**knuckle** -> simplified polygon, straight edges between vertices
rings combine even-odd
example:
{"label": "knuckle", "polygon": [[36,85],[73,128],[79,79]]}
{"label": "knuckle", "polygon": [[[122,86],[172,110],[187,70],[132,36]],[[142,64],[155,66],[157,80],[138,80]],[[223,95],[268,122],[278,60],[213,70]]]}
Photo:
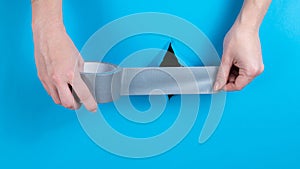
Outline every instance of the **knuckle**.
{"label": "knuckle", "polygon": [[247,75],[247,76],[252,77],[258,76],[258,75],[262,73],[263,69],[263,67],[261,66],[251,66],[248,68]]}
{"label": "knuckle", "polygon": [[56,84],[60,84],[61,83],[61,79],[60,76],[55,73],[51,75],[51,77],[52,81]]}
{"label": "knuckle", "polygon": [[68,71],[66,74],[68,80],[73,80],[75,76],[75,75],[74,71]]}
{"label": "knuckle", "polygon": [[264,69],[264,65],[263,63],[260,67],[259,72],[259,74],[263,73]]}

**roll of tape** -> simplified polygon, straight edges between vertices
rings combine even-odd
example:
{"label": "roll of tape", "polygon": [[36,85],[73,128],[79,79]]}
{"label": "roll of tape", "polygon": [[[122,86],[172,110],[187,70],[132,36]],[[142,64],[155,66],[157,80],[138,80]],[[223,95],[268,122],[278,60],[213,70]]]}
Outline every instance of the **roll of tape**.
{"label": "roll of tape", "polygon": [[[119,88],[120,90],[122,68],[120,68],[114,65],[110,64],[103,63],[97,62],[86,62],[84,65],[84,70],[81,74],[81,76],[83,80],[86,84],[93,95],[97,102],[98,103],[105,103],[110,102],[117,98],[113,98],[113,94],[118,94],[114,96],[116,96],[120,93]],[[116,83],[112,83],[113,81],[113,77],[114,79],[115,77]]]}

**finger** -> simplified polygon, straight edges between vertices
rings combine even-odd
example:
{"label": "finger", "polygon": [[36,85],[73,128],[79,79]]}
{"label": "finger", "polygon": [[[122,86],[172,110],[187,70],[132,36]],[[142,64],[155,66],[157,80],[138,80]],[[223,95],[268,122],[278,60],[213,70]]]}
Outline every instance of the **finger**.
{"label": "finger", "polygon": [[51,95],[50,88],[48,86],[46,82],[41,80],[41,82],[44,88],[47,92],[50,96]]}
{"label": "finger", "polygon": [[44,88],[51,97],[55,103],[56,104],[61,104],[58,94],[58,93],[54,85],[49,82],[49,80],[45,80],[41,79],[41,82]]}
{"label": "finger", "polygon": [[73,89],[73,88],[69,83],[68,86],[74,98],[76,103],[77,103],[75,108],[76,110],[80,108],[81,106],[80,100],[77,95]]}
{"label": "finger", "polygon": [[78,107],[78,103],[75,100],[69,88],[67,83],[61,83],[56,85],[58,92],[59,96],[62,106],[67,107],[65,108],[73,109],[73,110]]}
{"label": "finger", "polygon": [[48,73],[45,65],[45,61],[43,56],[39,54],[35,53],[35,58],[36,66],[38,70],[38,76],[44,88],[51,97],[55,104],[61,104],[57,90],[53,84],[50,81],[48,77]]}
{"label": "finger", "polygon": [[75,92],[83,104],[86,108],[88,110],[92,112],[96,112],[98,107],[96,102],[90,91],[86,85],[81,78],[79,74],[78,72],[74,79],[72,86]]}
{"label": "finger", "polygon": [[217,91],[222,89],[226,84],[228,80],[228,78],[232,64],[232,59],[228,56],[230,55],[223,55],[221,64],[218,71],[216,81],[214,85],[214,90]]}
{"label": "finger", "polygon": [[251,82],[253,78],[248,77],[244,75],[239,75],[234,82],[235,83],[228,83],[224,88],[225,91],[233,91],[242,90],[245,86]]}
{"label": "finger", "polygon": [[48,85],[49,91],[48,92],[52,98],[56,105],[57,104],[61,104],[61,103],[58,92],[55,86],[51,84]]}

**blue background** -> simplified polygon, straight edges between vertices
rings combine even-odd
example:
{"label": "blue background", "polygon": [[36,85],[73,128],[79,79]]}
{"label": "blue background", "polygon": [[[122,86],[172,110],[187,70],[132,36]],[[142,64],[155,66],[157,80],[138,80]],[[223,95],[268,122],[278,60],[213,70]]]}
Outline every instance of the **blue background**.
{"label": "blue background", "polygon": [[[1,74],[0,93],[0,168],[82,168],[86,167],[95,168],[203,168],[300,168],[300,106],[299,102],[300,90],[299,70],[300,54],[300,0],[274,0],[265,18],[260,31],[265,67],[265,72],[241,92],[229,93],[222,121],[213,136],[204,144],[197,144],[198,136],[206,116],[205,110],[208,106],[207,99],[203,99],[204,108],[191,132],[180,144],[170,151],[159,156],[145,159],[129,159],[116,156],[101,149],[90,140],[81,128],[74,111],[67,110],[54,104],[42,87],[37,77],[33,56],[33,46],[31,28],[31,10],[29,0],[11,0],[7,1],[1,0],[0,5],[0,43],[1,53],[0,70]],[[131,13],[152,11],[170,13],[186,19],[199,27],[211,40],[221,56],[223,38],[233,22],[241,7],[243,1],[205,1],[179,0],[167,1],[155,0],[149,1],[117,0],[109,1],[103,0],[96,1],[64,0],[64,19],[67,30],[76,45],[80,49],[89,37],[100,27],[113,20]],[[120,127],[124,124],[114,124]],[[174,115],[169,118],[174,120]]]}

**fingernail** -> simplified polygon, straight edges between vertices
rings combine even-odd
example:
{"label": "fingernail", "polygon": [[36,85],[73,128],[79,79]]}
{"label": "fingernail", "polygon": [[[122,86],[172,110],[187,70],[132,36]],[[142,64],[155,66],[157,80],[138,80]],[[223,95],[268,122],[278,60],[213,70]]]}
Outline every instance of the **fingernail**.
{"label": "fingernail", "polygon": [[220,88],[220,82],[218,80],[216,83],[215,81],[214,90],[214,91],[218,91]]}

